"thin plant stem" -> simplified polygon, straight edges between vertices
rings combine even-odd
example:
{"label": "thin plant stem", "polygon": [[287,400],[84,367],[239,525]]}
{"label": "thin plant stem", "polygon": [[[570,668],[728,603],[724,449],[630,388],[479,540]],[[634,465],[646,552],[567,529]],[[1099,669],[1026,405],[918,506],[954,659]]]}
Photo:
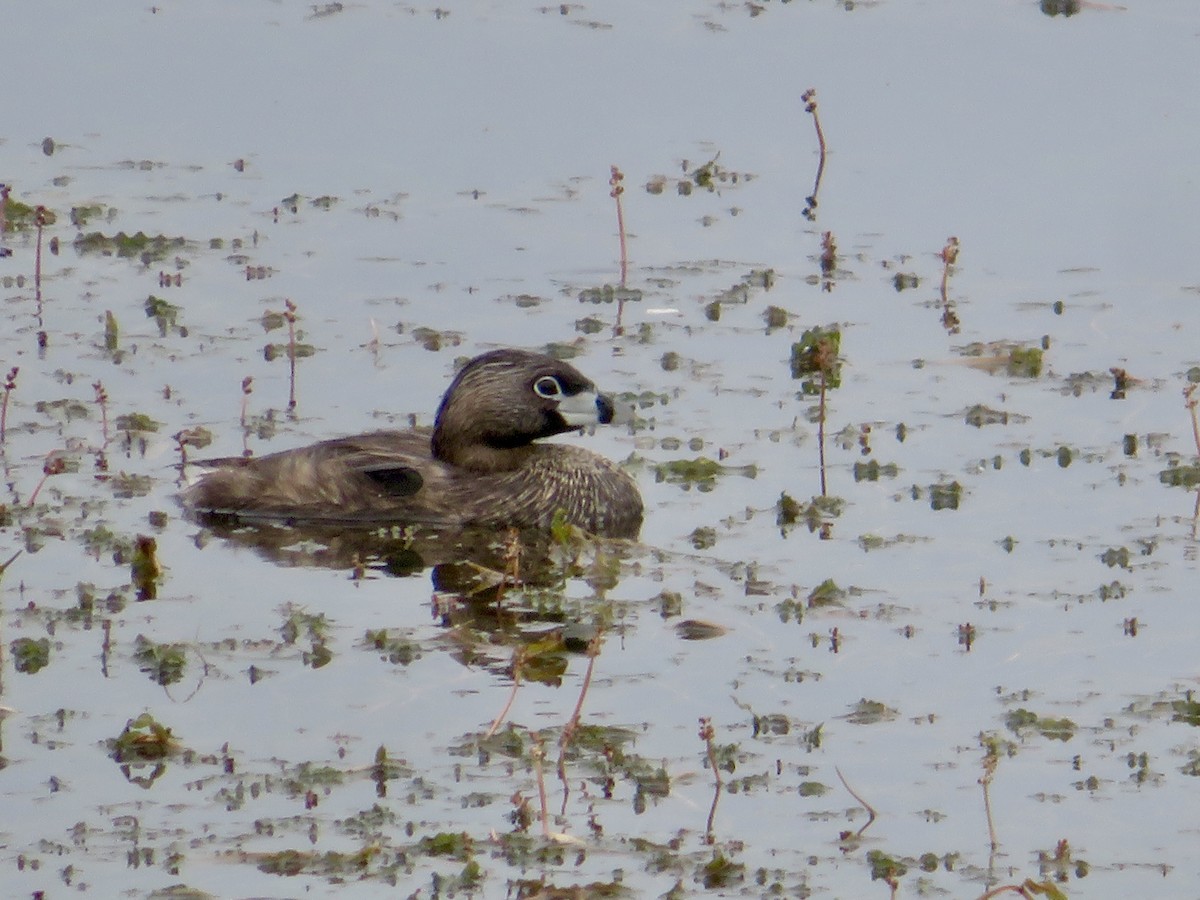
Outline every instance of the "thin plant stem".
{"label": "thin plant stem", "polygon": [[289,336],[288,350],[289,366],[289,398],[288,407],[289,411],[294,411],[297,405],[296,396],[296,331],[295,327],[297,306],[289,299],[285,301],[286,310],[284,315],[288,324]]}
{"label": "thin plant stem", "polygon": [[1190,384],[1184,390],[1185,404],[1190,413],[1194,442],[1198,456],[1200,453],[1200,421],[1198,421],[1197,408],[1198,401],[1195,396],[1196,390],[1200,385],[1194,384]]}
{"label": "thin plant stem", "polygon": [[36,227],[35,272],[35,293],[36,313],[39,326],[42,325],[43,300],[42,295],[42,244],[43,230],[46,219],[46,209],[42,206],[37,206],[35,219]]}
{"label": "thin plant stem", "polygon": [[826,378],[823,368],[820,373],[819,413],[818,418],[818,445],[820,488],[822,498],[827,497],[827,483],[825,449],[826,394]]}
{"label": "thin plant stem", "polygon": [[985,750],[985,756],[983,762],[984,773],[977,782],[982,786],[985,814],[988,828],[991,853],[995,853],[999,846],[994,823],[990,801],[990,784],[994,776],[999,760],[998,754],[990,747]]}
{"label": "thin plant stem", "polygon": [[540,809],[543,837],[551,838],[549,823],[547,800],[543,767],[544,751],[540,738],[534,736],[535,743],[531,753],[535,769],[539,793]]}
{"label": "thin plant stem", "polygon": [[570,717],[564,726],[559,741],[559,754],[557,764],[557,774],[564,786],[563,809],[565,813],[567,798],[567,783],[565,763],[566,752],[578,729],[584,704],[592,681],[595,665],[602,643],[604,635],[602,629],[590,640],[586,651],[589,659],[577,701]]}
{"label": "thin plant stem", "polygon": [[622,184],[625,175],[614,164],[611,168],[610,185],[610,196],[614,198],[616,207],[620,250],[620,288],[626,288],[628,265],[626,232],[624,222],[623,209],[621,197],[624,192]]}
{"label": "thin plant stem", "polygon": [[109,437],[107,407],[108,396],[103,386],[102,382],[98,381],[92,384],[94,389],[96,401],[100,408],[102,423],[102,448],[109,444]]}
{"label": "thin plant stem", "polygon": [[522,665],[524,658],[524,650],[521,646],[514,650],[512,661],[512,684],[508,698],[504,706],[494,720],[485,734],[485,739],[493,736],[505,719],[510,711],[520,686]]}
{"label": "thin plant stem", "polygon": [[852,788],[839,768],[835,766],[835,772],[843,785],[853,798],[865,808],[868,813],[868,820],[855,835],[860,838],[870,825],[876,820],[877,816],[875,809],[859,794]]}
{"label": "thin plant stem", "polygon": [[827,150],[826,142],[822,126],[819,119],[815,89],[811,88],[802,94],[806,112],[812,115],[819,146],[819,159],[812,193],[806,200],[805,217],[811,221],[815,219],[815,211],[818,205],[817,200],[826,162]]}
{"label": "thin plant stem", "polygon": [[715,729],[709,717],[700,717],[699,722],[699,736],[704,742],[707,761],[714,775],[714,795],[706,823],[706,829],[705,838],[707,843],[711,844],[715,842],[715,832],[714,828],[715,816],[723,783],[716,755],[716,751],[714,743]]}
{"label": "thin plant stem", "polygon": [[240,425],[243,430],[247,428],[248,408],[249,398],[252,392],[252,384],[253,380],[252,376],[246,376],[241,382],[242,397],[240,413]]}
{"label": "thin plant stem", "polygon": [[7,375],[4,385],[2,399],[0,399],[0,446],[5,442],[7,413],[11,391],[15,390],[16,384],[16,377],[19,371],[19,367],[14,366]]}
{"label": "thin plant stem", "polygon": [[50,452],[44,460],[42,477],[36,485],[27,502],[28,508],[33,506],[40,491],[50,476],[60,474],[66,470],[66,462],[56,450]]}

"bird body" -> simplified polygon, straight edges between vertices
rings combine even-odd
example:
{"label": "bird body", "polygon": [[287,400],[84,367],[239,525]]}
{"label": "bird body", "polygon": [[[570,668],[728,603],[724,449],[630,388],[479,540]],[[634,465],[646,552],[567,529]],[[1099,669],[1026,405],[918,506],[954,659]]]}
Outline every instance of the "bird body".
{"label": "bird body", "polygon": [[643,517],[642,499],[633,480],[613,462],[582,447],[538,441],[595,423],[606,424],[613,419],[612,401],[571,365],[543,354],[508,349],[489,352],[470,360],[457,375],[439,405],[434,428],[375,432],[333,439],[256,458],[215,460],[199,464],[211,469],[185,493],[185,502],[197,512],[229,515],[248,520],[281,520],[294,522],[548,528],[558,514],[569,523],[601,536],[636,537]]}

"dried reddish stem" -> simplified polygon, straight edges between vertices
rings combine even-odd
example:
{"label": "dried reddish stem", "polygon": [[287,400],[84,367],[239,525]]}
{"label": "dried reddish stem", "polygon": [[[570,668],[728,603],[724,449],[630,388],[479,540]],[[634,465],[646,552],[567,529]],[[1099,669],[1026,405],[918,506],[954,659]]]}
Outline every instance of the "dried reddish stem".
{"label": "dried reddish stem", "polygon": [[615,200],[618,225],[621,265],[620,285],[623,289],[626,285],[628,264],[626,233],[623,214],[623,208],[621,199],[624,189],[621,183],[625,177],[615,165],[611,167],[610,185],[611,189],[610,194]]}

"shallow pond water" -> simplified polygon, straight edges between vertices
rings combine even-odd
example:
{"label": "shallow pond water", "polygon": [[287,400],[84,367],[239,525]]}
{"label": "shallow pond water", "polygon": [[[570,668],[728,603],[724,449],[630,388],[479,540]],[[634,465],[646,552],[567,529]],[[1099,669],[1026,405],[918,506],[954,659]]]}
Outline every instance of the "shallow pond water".
{"label": "shallow pond water", "polygon": [[[5,895],[194,896],[978,896],[1009,884],[1089,898],[1188,894],[1195,884],[1196,684],[1197,448],[1182,391],[1200,377],[1194,346],[1200,98],[1193,89],[1200,13],[1194,4],[805,2],[421,6],[368,3],[109,4],[103,14],[52,2],[9,10],[9,67],[35,86],[8,92],[0,143],[0,181],[11,188],[0,269],[0,374],[19,368],[6,400],[0,540],[0,585],[0,879]],[[260,453],[384,424],[428,423],[458,359],[498,345],[552,348],[623,400],[625,424],[570,439],[626,463],[647,500],[639,543],[558,542],[518,589],[472,591],[414,536],[214,531],[188,519],[177,503],[180,432],[212,435],[192,456]],[[820,398],[792,362],[813,327],[841,336],[825,393],[825,502],[820,504]],[[629,261],[624,295],[611,166],[621,168]],[[289,411],[287,300],[297,309],[296,407]],[[829,146],[814,207],[805,212],[820,159],[808,87]],[[48,208],[37,281],[38,230],[23,205]],[[48,455],[66,464],[39,487]]]}

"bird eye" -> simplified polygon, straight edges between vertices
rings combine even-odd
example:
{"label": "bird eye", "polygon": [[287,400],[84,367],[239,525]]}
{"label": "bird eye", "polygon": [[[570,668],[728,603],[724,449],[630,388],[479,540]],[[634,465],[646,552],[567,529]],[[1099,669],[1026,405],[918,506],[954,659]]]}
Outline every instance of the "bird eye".
{"label": "bird eye", "polygon": [[562,389],[560,384],[557,379],[551,376],[542,376],[535,381],[533,387],[534,392],[539,396],[546,399],[557,399],[562,394]]}

